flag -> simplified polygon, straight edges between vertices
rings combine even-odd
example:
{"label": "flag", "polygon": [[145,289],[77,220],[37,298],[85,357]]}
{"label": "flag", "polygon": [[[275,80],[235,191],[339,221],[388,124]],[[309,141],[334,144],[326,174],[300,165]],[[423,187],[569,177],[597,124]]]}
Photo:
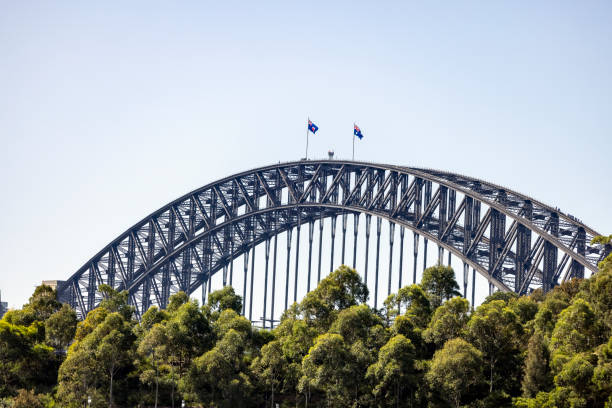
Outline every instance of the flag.
{"label": "flag", "polygon": [[361,140],[363,137],[363,135],[359,127],[355,124],[354,125],[354,135],[358,137]]}
{"label": "flag", "polygon": [[308,130],[312,132],[315,135],[319,128],[310,120],[308,120]]}

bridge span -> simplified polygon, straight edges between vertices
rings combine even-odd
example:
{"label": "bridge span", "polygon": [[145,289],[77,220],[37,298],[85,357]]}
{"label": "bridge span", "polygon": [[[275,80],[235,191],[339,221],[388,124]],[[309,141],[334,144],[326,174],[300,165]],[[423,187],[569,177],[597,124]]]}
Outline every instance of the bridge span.
{"label": "bridge span", "polygon": [[[524,294],[538,287],[546,291],[565,280],[596,272],[598,263],[610,250],[590,241],[599,234],[574,217],[525,195],[485,181],[444,171],[340,160],[304,160],[262,167],[233,175],[204,186],[177,199],[144,218],[112,241],[58,287],[60,300],[70,303],[82,318],[102,300],[98,287],[103,283],[127,292],[139,318],[152,304],[164,308],[173,292],[184,291],[189,295],[201,287],[203,300],[213,285],[213,276],[221,285],[232,284],[244,299],[243,315],[270,323],[298,297],[298,287],[310,291],[322,277],[322,249],[330,256],[329,268],[345,263],[358,269],[371,288],[374,306],[380,306],[381,299],[397,287],[417,281],[419,247],[426,267],[428,244],[437,246],[437,262],[444,263],[444,253],[458,258],[463,266],[463,292],[467,297],[470,267],[472,271],[472,303],[474,299],[476,272],[488,280],[490,288]],[[381,232],[388,231],[385,271],[386,282],[379,282]],[[261,307],[253,304],[255,284],[264,293]],[[403,259],[409,237],[412,245],[412,266]],[[255,253],[265,257],[265,268],[255,268]],[[318,238],[318,257],[312,254],[314,236]],[[370,248],[371,230],[376,241],[375,251]],[[239,260],[242,271],[234,270],[235,260]],[[277,242],[282,234],[285,245],[281,249]]]}

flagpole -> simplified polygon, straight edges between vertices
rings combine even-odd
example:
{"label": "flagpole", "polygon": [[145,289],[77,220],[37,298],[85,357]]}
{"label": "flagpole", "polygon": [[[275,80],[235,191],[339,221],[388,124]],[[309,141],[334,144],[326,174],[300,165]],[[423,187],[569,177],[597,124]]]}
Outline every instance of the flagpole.
{"label": "flagpole", "polygon": [[306,150],[305,158],[307,161],[308,155],[308,145],[309,133],[310,129],[309,128],[309,124],[308,122],[310,121],[308,116],[307,127],[307,133]]}
{"label": "flagpole", "polygon": [[[353,133],[353,138],[352,155],[352,159],[354,162],[354,155],[355,139],[355,132],[353,132],[354,134]],[[355,127],[355,123],[354,121],[354,125]]]}

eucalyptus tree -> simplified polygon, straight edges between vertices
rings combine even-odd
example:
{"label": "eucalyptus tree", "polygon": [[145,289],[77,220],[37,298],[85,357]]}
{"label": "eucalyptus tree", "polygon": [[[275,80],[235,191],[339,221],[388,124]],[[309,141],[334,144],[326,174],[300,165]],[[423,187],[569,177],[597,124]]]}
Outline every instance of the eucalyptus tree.
{"label": "eucalyptus tree", "polygon": [[433,389],[437,390],[439,395],[457,408],[461,405],[462,397],[468,393],[471,387],[478,385],[483,379],[482,372],[483,356],[481,352],[463,339],[457,338],[445,343],[444,347],[435,353],[432,361],[426,376],[428,382]]}

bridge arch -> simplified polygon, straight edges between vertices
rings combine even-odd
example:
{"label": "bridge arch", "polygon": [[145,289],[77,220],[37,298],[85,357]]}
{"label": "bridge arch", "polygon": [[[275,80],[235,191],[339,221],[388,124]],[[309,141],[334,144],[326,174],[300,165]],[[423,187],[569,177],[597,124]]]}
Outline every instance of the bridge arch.
{"label": "bridge arch", "polygon": [[[546,291],[565,279],[584,276],[586,270],[592,273],[597,270],[597,264],[606,254],[606,248],[590,243],[596,232],[574,217],[517,192],[480,180],[452,173],[398,166],[347,161],[324,160],[283,163],[246,171],[209,184],[183,196],[154,212],[130,228],[101,250],[58,288],[60,299],[70,303],[82,317],[102,300],[97,286],[104,283],[129,292],[130,302],[136,306],[138,316],[154,303],[164,308],[170,295],[180,290],[190,293],[204,285],[203,295],[210,289],[213,275],[222,270],[224,285],[232,274],[233,260],[246,255],[243,291],[246,314],[252,315],[254,270],[252,261],[250,285],[247,289],[248,257],[260,243],[265,245],[266,269],[266,295],[268,284],[267,273],[272,239],[286,231],[290,250],[292,230],[296,230],[299,250],[300,227],[307,225],[311,253],[314,224],[317,220],[322,231],[324,220],[330,220],[332,237],[336,235],[337,221],[341,222],[343,261],[347,217],[355,216],[354,233],[356,238],[359,217],[365,217],[366,236],[369,240],[372,219],[376,220],[377,245],[380,239],[380,220],[386,220],[392,232],[397,224],[401,232],[403,250],[404,229],[412,231],[416,240],[422,236],[425,242],[432,242],[463,261],[464,273],[471,267],[500,290],[524,293],[539,286]],[[294,271],[288,259],[286,269],[285,306],[289,300],[289,273]],[[295,263],[294,299],[297,293],[298,259]],[[378,286],[378,254],[375,280]]]}

